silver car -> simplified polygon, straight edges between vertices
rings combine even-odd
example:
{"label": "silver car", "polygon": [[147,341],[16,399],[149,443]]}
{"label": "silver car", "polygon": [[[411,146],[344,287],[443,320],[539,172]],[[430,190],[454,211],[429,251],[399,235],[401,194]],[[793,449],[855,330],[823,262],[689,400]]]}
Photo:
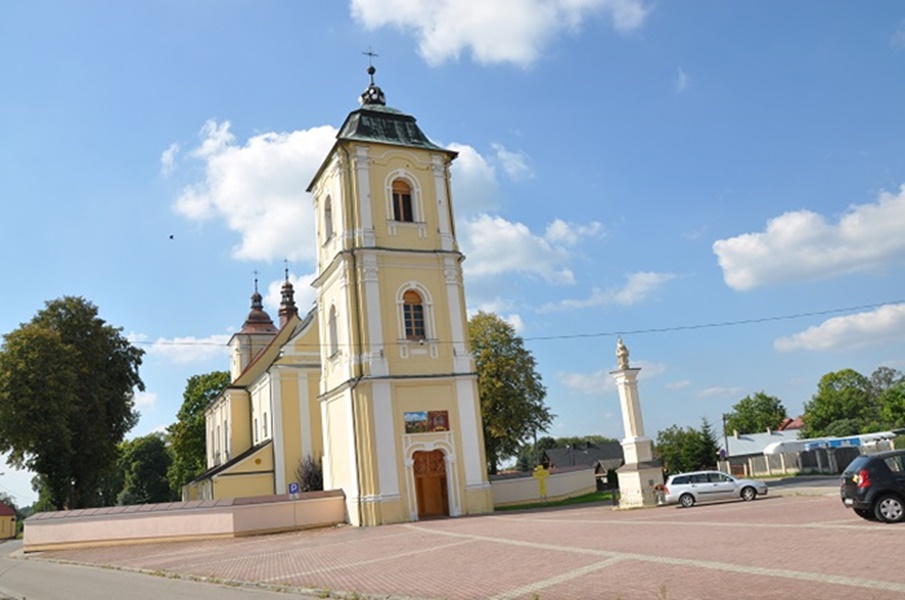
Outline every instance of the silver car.
{"label": "silver car", "polygon": [[718,471],[698,471],[673,475],[668,478],[663,491],[664,504],[679,504],[683,507],[690,507],[699,502],[704,501],[736,499],[740,498],[746,501],[754,500],[758,495],[765,495],[769,492],[766,483],[758,480],[740,479],[728,474]]}

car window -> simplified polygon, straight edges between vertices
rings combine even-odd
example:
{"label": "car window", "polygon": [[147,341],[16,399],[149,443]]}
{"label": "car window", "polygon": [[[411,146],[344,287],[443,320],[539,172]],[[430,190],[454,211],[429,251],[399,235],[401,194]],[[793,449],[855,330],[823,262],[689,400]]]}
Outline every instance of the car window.
{"label": "car window", "polygon": [[672,484],[679,485],[688,484],[689,480],[689,476],[676,476],[673,480]]}
{"label": "car window", "polygon": [[733,480],[727,475],[723,473],[712,473],[710,479],[713,482],[729,482]]}
{"label": "car window", "polygon": [[891,471],[899,473],[905,472],[905,464],[903,464],[905,456],[901,455],[896,455],[885,458],[884,461]]}
{"label": "car window", "polygon": [[708,483],[708,473],[701,473],[697,474],[691,476],[691,483]]}
{"label": "car window", "polygon": [[844,473],[847,474],[855,473],[866,467],[866,465],[869,461],[870,457],[866,455],[861,455],[852,460],[852,461],[845,469]]}

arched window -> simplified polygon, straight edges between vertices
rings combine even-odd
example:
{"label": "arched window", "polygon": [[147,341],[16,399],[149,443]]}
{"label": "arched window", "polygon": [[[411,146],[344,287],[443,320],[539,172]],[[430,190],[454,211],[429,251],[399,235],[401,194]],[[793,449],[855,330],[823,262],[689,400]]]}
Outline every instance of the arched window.
{"label": "arched window", "polygon": [[324,237],[325,241],[333,237],[333,226],[332,203],[330,196],[327,196],[324,205]]}
{"label": "arched window", "polygon": [[421,340],[425,339],[425,325],[424,308],[422,298],[419,293],[413,290],[407,290],[403,296],[403,313],[405,333],[406,339],[413,340]]}
{"label": "arched window", "polygon": [[328,319],[328,344],[329,356],[335,356],[338,352],[338,341],[337,318],[335,306],[331,306]]}
{"label": "arched window", "polygon": [[395,179],[392,184],[393,216],[394,221],[410,222],[414,221],[412,197],[412,188],[407,182],[401,179]]}

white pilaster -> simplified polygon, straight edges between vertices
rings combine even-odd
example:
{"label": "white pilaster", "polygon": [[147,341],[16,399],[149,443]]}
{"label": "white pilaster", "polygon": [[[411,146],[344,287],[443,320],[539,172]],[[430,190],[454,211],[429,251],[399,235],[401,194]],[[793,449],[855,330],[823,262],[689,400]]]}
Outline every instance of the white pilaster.
{"label": "white pilaster", "polygon": [[431,155],[431,163],[434,179],[434,185],[438,205],[439,221],[438,231],[440,238],[441,248],[448,251],[452,250],[454,246],[454,240],[450,220],[449,198],[447,196],[447,170],[445,158],[442,155]]}
{"label": "white pilaster", "polygon": [[465,470],[466,486],[479,485],[483,484],[483,474],[486,467],[482,465],[478,433],[479,423],[475,408],[476,402],[473,383],[470,379],[459,378],[456,382],[456,392],[462,441],[462,448],[459,449],[464,463]]}
{"label": "white pilaster", "polygon": [[375,381],[372,388],[373,400],[374,430],[378,471],[379,495],[384,501],[396,498],[400,495],[399,476],[397,472],[396,451],[391,388],[391,384],[387,381]]}
{"label": "white pilaster", "polygon": [[270,382],[270,394],[272,423],[271,432],[273,442],[275,489],[275,493],[280,494],[287,492],[285,472],[284,432],[283,427],[281,391],[282,391],[280,369],[276,368],[269,372]]}
{"label": "white pilaster", "polygon": [[361,246],[372,247],[376,245],[376,239],[374,233],[374,229],[370,188],[370,168],[369,148],[365,146],[355,146],[354,165],[357,183],[359,210],[362,232]]}
{"label": "white pilaster", "polygon": [[388,367],[384,352],[381,311],[377,256],[369,252],[362,257],[362,266],[364,283],[365,307],[370,341],[369,358],[371,372],[372,376],[384,376],[388,374]]}
{"label": "white pilaster", "polygon": [[466,329],[467,325],[463,318],[465,312],[460,300],[460,284],[461,270],[458,261],[452,257],[445,257],[444,262],[444,275],[446,286],[446,294],[449,311],[449,319],[454,359],[454,373],[467,373],[471,371],[471,358],[466,348],[467,333]]}

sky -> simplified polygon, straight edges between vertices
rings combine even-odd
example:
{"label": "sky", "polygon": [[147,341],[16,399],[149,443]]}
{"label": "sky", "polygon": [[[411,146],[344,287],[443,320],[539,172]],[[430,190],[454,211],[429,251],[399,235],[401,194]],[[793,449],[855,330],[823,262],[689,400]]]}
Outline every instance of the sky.
{"label": "sky", "polygon": [[[151,2],[10,0],[0,3],[0,197],[2,209],[0,335],[28,321],[50,300],[73,294],[97,304],[101,317],[146,351],[140,374],[147,388],[135,398],[141,418],[129,437],[161,431],[174,421],[189,376],[229,368],[225,344],[247,316],[256,272],[273,318],[286,263],[303,313],[313,305],[314,211],[306,187],[367,82],[369,48],[389,105],[414,116],[431,141],[460,152],[453,168],[453,197],[469,312],[493,311],[514,325],[537,362],[554,420],[549,436],[624,435],[614,379],[616,336],[621,335],[640,374],[639,389],[646,436],[673,425],[698,428],[706,417],[721,435],[721,416],[745,396],[761,391],[780,398],[791,416],[800,415],[822,375],[848,367],[868,375],[881,365],[905,370],[905,5],[897,1],[849,2],[570,0],[361,0],[326,2],[207,0],[158,0]],[[0,486],[26,506],[36,499],[28,473],[5,467]]]}

